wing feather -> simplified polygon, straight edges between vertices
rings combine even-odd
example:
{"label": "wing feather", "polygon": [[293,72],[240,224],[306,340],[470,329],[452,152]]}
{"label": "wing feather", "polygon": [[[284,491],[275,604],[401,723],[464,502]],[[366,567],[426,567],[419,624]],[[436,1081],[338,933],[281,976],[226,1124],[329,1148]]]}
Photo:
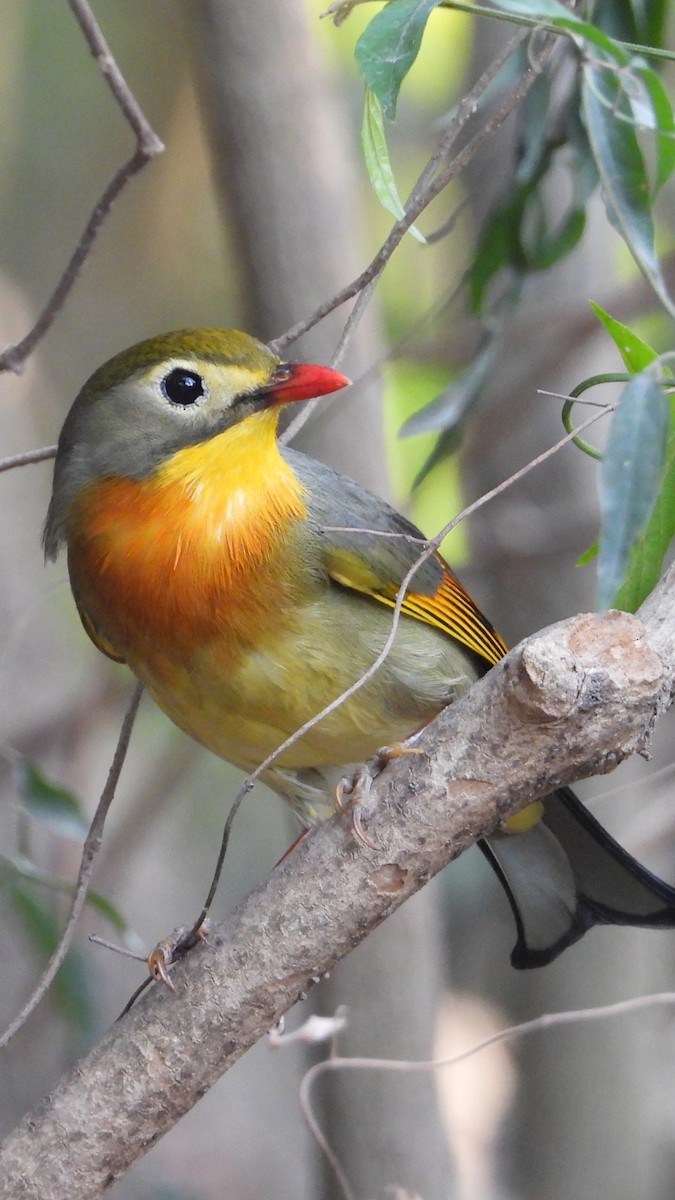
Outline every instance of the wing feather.
{"label": "wing feather", "polygon": [[[324,566],[331,578],[339,585],[368,596],[390,608],[394,607],[401,582],[424,548],[424,538],[421,532],[389,505],[367,492],[353,481],[291,449],[283,447],[282,452],[305,487],[310,521],[322,541]],[[417,570],[402,606],[402,613],[441,630],[474,654],[486,670],[507,654],[507,646],[453,574],[439,553],[434,553]]]}

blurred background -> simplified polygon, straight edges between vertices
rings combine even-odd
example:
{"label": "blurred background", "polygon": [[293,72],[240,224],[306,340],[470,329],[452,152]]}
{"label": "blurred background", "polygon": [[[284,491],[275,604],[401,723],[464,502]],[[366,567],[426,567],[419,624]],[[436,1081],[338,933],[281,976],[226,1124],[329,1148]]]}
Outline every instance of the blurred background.
{"label": "blurred background", "polygon": [[[376,252],[391,224],[368,183],[359,143],[363,90],[352,57],[355,40],[378,6],[359,6],[339,29],[319,18],[325,0],[266,0],[264,7],[225,0],[119,0],[93,6],[124,75],[166,148],[119,198],[69,301],[21,375],[2,375],[3,455],[53,443],[74,395],[94,368],[126,345],[169,328],[234,325],[271,340],[358,274]],[[411,496],[411,486],[436,443],[433,431],[399,440],[401,425],[465,369],[480,340],[460,287],[483,221],[512,176],[516,130],[511,121],[419,224],[428,233],[458,213],[447,236],[424,247],[408,236],[388,268],[341,364],[356,386],[317,408],[298,444],[402,507],[430,533],[562,435],[558,403],[536,389],[565,392],[582,377],[619,366],[587,305],[589,296],[628,323],[642,315],[657,347],[665,336],[647,291],[594,199],[588,207],[586,236],[563,264],[528,281],[480,404],[474,405],[457,453],[441,459]],[[491,1051],[433,1077],[355,1072],[323,1079],[314,1096],[317,1112],[359,1199],[408,1194],[428,1200],[561,1200],[571,1198],[664,1200],[673,1195],[675,1029],[665,1011],[546,1033]],[[43,462],[0,477],[0,631],[2,889],[0,1015],[3,1025],[17,1012],[39,972],[68,901],[55,887],[33,882],[29,863],[54,881],[76,877],[82,834],[26,812],[26,760],[91,813],[100,794],[132,687],[129,672],[98,655],[79,625],[62,562],[45,569],[39,540],[50,489],[51,465]],[[516,1020],[675,987],[675,934],[597,929],[546,969],[519,975],[507,961],[515,936],[505,899],[480,855],[472,850],[378,930],[288,1020],[349,1007],[341,1052],[404,1059],[445,1056]],[[0,47],[0,336],[3,346],[21,339],[54,286],[98,195],[132,148],[132,138],[65,3],[26,0],[2,9]],[[238,774],[187,740],[146,699],[140,714],[99,860],[94,886],[127,925],[127,940],[144,950],[199,911]],[[117,1200],[305,1200],[342,1195],[301,1119],[297,1098],[301,1075],[324,1050],[259,1045],[112,1191]],[[574,565],[598,532],[594,464],[570,447],[462,525],[445,548],[459,574],[508,641],[594,605],[594,568]],[[9,1130],[118,1014],[145,968],[86,941],[91,931],[120,942],[122,935],[100,910],[88,909],[74,953],[54,989],[2,1057],[0,1123]],[[391,149],[403,196],[432,152],[451,109],[509,35],[498,24],[434,11],[419,59],[406,83]],[[653,760],[631,764],[582,793],[614,835],[665,877],[674,882],[672,717],[656,730]],[[281,801],[260,788],[239,813],[215,914],[218,918],[269,871],[297,832]],[[313,328],[289,353],[319,361],[331,358],[350,306]],[[672,204],[660,231],[665,251],[673,244]]]}

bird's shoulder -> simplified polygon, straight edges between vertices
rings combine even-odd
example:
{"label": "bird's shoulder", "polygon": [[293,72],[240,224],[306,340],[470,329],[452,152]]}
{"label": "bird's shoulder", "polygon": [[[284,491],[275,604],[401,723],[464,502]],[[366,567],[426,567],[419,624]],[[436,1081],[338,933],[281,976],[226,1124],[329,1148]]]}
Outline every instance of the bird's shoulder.
{"label": "bird's shoulder", "polygon": [[402,613],[445,632],[471,651],[484,668],[496,662],[506,653],[506,645],[436,550],[423,557],[428,544],[421,531],[388,503],[370,493],[353,480],[296,451],[284,447],[283,454],[304,487],[307,510],[307,529],[312,538],[313,553],[318,549],[323,567],[332,583],[369,596],[391,608],[395,605],[401,584],[414,566],[402,605]]}
{"label": "bird's shoulder", "polygon": [[[408,571],[420,557],[427,543],[422,532],[387,502],[371,493],[354,480],[295,450],[284,447],[282,453],[305,489],[308,523],[322,550],[322,556],[331,574],[342,566],[345,572],[353,571],[376,584],[394,584],[398,587]],[[438,553],[434,553],[418,567],[414,580],[414,590],[433,595],[441,584],[443,574],[450,569]]]}

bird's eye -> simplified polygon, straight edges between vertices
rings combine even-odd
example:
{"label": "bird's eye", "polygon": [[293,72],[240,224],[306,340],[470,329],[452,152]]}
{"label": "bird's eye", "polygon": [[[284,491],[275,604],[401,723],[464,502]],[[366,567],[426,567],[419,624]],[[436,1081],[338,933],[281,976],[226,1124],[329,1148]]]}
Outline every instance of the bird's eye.
{"label": "bird's eye", "polygon": [[275,383],[286,382],[291,378],[292,372],[292,366],[288,364],[280,364],[273,373],[272,380]]}
{"label": "bird's eye", "polygon": [[161,388],[164,395],[171,403],[185,407],[193,404],[206,393],[206,386],[202,377],[198,372],[181,367],[175,367],[161,380]]}

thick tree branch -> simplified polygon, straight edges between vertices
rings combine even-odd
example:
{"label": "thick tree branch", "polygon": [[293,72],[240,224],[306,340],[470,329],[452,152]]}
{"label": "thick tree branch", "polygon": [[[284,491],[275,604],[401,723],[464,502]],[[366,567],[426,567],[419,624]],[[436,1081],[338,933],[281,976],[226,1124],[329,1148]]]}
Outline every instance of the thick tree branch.
{"label": "thick tree branch", "polygon": [[338,819],[320,827],[245,900],[211,936],[211,942],[175,969],[176,996],[156,987],[123,1021],[114,1026],[67,1079],[9,1136],[0,1150],[0,1197],[56,1200],[98,1197],[204,1093],[310,986],[443,866],[512,813],[564,783],[611,770],[631,753],[645,753],[655,719],[671,702],[675,690],[675,567],[635,617],[619,613],[578,616],[526,640],[460,701],[443,712],[420,737],[421,755],[396,760],[375,784],[363,821],[381,851],[355,850],[346,823]]}

